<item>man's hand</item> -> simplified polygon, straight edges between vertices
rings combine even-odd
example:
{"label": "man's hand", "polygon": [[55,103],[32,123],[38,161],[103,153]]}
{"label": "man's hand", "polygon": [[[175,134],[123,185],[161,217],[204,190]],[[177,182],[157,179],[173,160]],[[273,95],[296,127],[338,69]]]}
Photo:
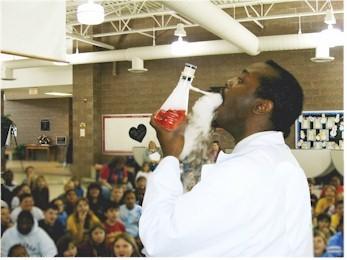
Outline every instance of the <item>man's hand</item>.
{"label": "man's hand", "polygon": [[150,125],[156,130],[158,141],[159,139],[160,144],[164,157],[167,156],[173,156],[177,158],[178,158],[181,153],[183,149],[184,143],[184,132],[186,125],[186,121],[184,121],[175,129],[171,131],[170,131],[166,129],[155,121],[154,118],[154,113],[151,118]]}

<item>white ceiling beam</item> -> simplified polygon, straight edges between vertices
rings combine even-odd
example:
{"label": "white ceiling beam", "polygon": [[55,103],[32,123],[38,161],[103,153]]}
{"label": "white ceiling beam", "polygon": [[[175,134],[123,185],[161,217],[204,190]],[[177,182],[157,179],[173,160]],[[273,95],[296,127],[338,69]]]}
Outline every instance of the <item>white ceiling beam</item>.
{"label": "white ceiling beam", "polygon": [[96,46],[111,50],[115,49],[115,47],[111,45],[98,41],[92,40],[93,39],[88,39],[80,35],[73,33],[66,33],[66,36],[75,40],[76,40],[90,44]]}

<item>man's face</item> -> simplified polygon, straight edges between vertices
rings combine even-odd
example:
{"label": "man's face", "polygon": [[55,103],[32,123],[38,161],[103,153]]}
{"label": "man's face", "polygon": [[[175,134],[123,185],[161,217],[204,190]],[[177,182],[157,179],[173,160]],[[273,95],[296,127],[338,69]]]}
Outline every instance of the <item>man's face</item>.
{"label": "man's face", "polygon": [[55,209],[50,208],[46,210],[44,214],[45,220],[49,225],[54,225],[55,222],[58,216],[58,211]]}
{"label": "man's face", "polygon": [[27,211],[31,211],[31,210],[34,205],[33,198],[31,197],[27,197],[23,199],[20,205],[22,209]]}
{"label": "man's face", "polygon": [[17,224],[17,229],[21,234],[25,235],[29,234],[32,229],[34,224],[32,219],[26,218],[19,218]]}
{"label": "man's face", "polygon": [[272,68],[264,63],[255,63],[242,71],[240,75],[229,80],[228,81],[223,93],[223,103],[217,110],[216,122],[218,127],[221,127],[232,133],[236,131],[232,130],[244,131],[245,121],[252,115],[252,111],[255,105],[256,98],[255,94],[256,90],[260,84],[260,79],[264,76],[275,76],[275,73]]}

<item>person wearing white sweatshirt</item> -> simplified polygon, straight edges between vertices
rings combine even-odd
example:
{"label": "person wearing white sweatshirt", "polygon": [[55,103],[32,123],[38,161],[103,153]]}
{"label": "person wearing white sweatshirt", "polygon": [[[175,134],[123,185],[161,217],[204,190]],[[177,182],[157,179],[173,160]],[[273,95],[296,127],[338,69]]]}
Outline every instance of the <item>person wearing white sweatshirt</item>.
{"label": "person wearing white sweatshirt", "polygon": [[10,228],[5,231],[1,240],[1,257],[7,257],[10,249],[14,245],[19,244],[24,246],[30,257],[53,257],[57,255],[57,249],[53,241],[49,236],[42,228],[38,227],[37,221],[35,221],[32,214],[28,211],[21,211],[18,216],[17,224]]}

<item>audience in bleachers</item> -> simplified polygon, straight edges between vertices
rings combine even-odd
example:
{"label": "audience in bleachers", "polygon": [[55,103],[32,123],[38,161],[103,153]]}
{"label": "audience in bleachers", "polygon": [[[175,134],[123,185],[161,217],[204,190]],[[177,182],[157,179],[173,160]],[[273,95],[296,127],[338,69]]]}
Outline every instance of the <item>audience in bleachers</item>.
{"label": "audience in bleachers", "polygon": [[23,211],[27,211],[31,212],[35,220],[39,221],[40,220],[44,218],[44,216],[42,210],[35,206],[34,207],[34,203],[32,195],[28,193],[24,193],[19,196],[20,205],[11,212],[11,219],[13,223],[16,223],[18,215]]}
{"label": "audience in bleachers", "polygon": [[[48,256],[71,257],[79,256],[94,257],[131,257],[144,256],[141,252],[143,246],[139,238],[139,231],[138,226],[142,210],[141,206],[147,186],[147,180],[152,173],[149,167],[155,167],[155,162],[144,162],[141,168],[135,165],[133,160],[123,157],[116,157],[110,163],[99,166],[100,173],[97,181],[89,184],[85,192],[78,177],[72,177],[64,184],[64,192],[50,202],[49,197],[49,186],[43,176],[36,176],[33,167],[26,168],[26,180],[17,187],[13,182],[13,173],[8,169],[2,176],[3,182],[1,193],[1,234],[2,256]],[[308,179],[311,194],[312,218],[312,223],[314,238],[314,256],[319,257],[343,257],[343,178],[335,174],[322,178]]]}
{"label": "audience in bleachers", "polygon": [[96,224],[89,229],[88,236],[88,240],[85,241],[78,246],[78,250],[77,256],[80,257],[108,257],[112,256],[111,250],[107,247],[106,242],[106,234],[104,226],[101,224]]}
{"label": "audience in bleachers", "polygon": [[10,209],[7,207],[1,207],[1,238],[3,234],[8,228],[10,228],[13,224],[11,220],[10,213]]}
{"label": "audience in bleachers", "polygon": [[90,209],[88,201],[86,198],[82,198],[77,201],[76,206],[73,213],[68,217],[67,222],[67,231],[69,231],[73,237],[76,242],[79,243],[87,239],[87,235],[90,228],[95,225],[99,223],[100,223],[100,221],[96,215]]}
{"label": "audience in bleachers", "polygon": [[32,193],[35,205],[42,210],[45,210],[49,203],[49,190],[47,182],[44,176],[40,175],[35,179],[32,190]]}
{"label": "audience in bleachers", "polygon": [[116,236],[113,245],[112,249],[113,251],[113,256],[118,257],[137,257],[141,256],[136,242],[134,238],[128,234],[127,233],[123,233]]}
{"label": "audience in bleachers", "polygon": [[44,230],[45,230],[48,235],[52,238],[55,243],[63,236],[65,232],[64,233],[65,227],[57,220],[58,218],[58,209],[56,205],[52,203],[48,205],[44,211],[44,219],[42,219],[38,222],[40,227]]}

